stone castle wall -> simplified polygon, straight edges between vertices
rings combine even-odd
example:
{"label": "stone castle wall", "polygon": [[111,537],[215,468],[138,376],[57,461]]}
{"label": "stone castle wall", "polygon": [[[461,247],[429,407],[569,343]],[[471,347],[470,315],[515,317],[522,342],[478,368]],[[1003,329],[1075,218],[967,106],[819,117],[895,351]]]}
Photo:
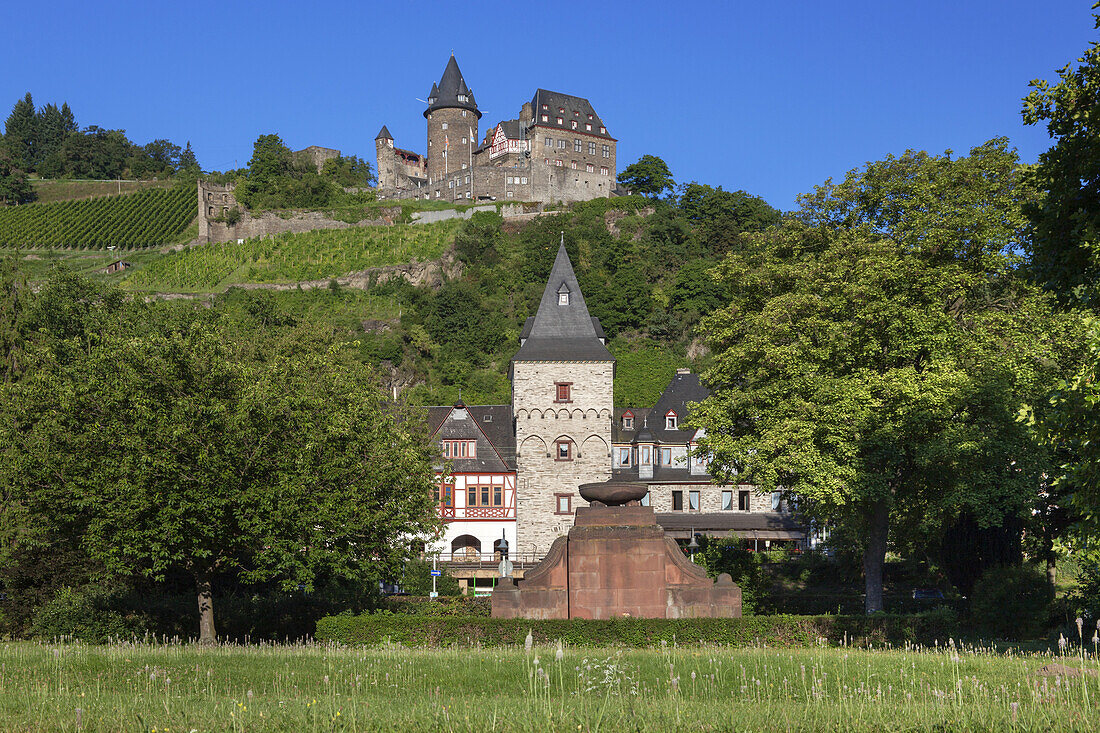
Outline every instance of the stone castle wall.
{"label": "stone castle wall", "polygon": [[[513,367],[513,409],[515,417],[518,473],[517,498],[517,553],[545,555],[555,538],[566,533],[573,522],[573,513],[557,514],[557,494],[569,495],[573,512],[583,501],[577,492],[578,484],[607,480],[610,476],[613,362],[514,362]],[[571,403],[556,403],[556,382],[572,382]],[[556,460],[555,442],[559,440],[569,440],[572,447],[572,460]]]}
{"label": "stone castle wall", "polygon": [[433,183],[451,173],[461,170],[463,166],[472,167],[471,155],[478,139],[478,116],[471,111],[455,108],[441,108],[427,114],[427,170],[429,181]]}

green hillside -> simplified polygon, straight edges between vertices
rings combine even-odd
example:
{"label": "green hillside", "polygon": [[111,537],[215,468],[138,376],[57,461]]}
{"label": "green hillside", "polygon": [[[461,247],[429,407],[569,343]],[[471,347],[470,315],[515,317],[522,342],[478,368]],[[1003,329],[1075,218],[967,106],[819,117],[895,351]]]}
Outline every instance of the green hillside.
{"label": "green hillside", "polygon": [[46,203],[83,199],[105,196],[125,195],[146,190],[171,188],[175,183],[171,179],[153,180],[83,180],[61,179],[37,179],[30,182],[35,194],[35,203]]}
{"label": "green hillside", "polygon": [[243,244],[225,243],[193,247],[158,258],[125,279],[124,287],[134,290],[184,292],[214,292],[234,284],[257,283],[288,283],[329,278],[374,267],[435,259],[441,256],[452,242],[460,226],[457,220],[428,225],[365,226],[341,230],[322,230],[246,240]]}
{"label": "green hillside", "polygon": [[157,246],[176,241],[197,215],[197,199],[193,189],[185,184],[168,189],[150,189],[127,195],[0,208],[0,246],[15,248],[104,248],[110,246],[129,249]]}

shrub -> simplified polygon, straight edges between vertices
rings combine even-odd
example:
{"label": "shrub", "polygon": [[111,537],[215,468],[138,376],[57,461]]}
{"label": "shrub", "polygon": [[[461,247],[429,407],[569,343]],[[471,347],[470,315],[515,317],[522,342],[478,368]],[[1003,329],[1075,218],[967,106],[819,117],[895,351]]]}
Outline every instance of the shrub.
{"label": "shrub", "polygon": [[762,616],[733,619],[652,619],[630,618],[603,620],[548,620],[502,619],[467,616],[433,617],[384,613],[353,615],[349,613],[322,618],[317,623],[317,640],[353,644],[377,644],[385,642],[424,647],[447,646],[503,646],[522,645],[529,631],[537,644],[548,644],[558,640],[571,645],[600,646],[652,647],[663,643],[685,645],[704,644],[738,646],[765,644],[772,646],[814,646],[824,641],[834,644],[845,642],[855,645],[920,643],[930,644],[958,634],[954,614],[941,610],[912,616]]}
{"label": "shrub", "polygon": [[67,586],[58,590],[53,599],[38,609],[27,634],[32,638],[52,639],[64,636],[73,637],[89,643],[102,643],[112,638],[129,638],[143,635],[152,629],[153,623],[144,613],[123,613],[113,607],[117,599],[110,593],[101,589],[77,590]]}
{"label": "shrub", "polygon": [[1054,597],[1045,574],[1034,565],[997,566],[987,569],[976,583],[971,595],[971,609],[973,625],[985,633],[1002,638],[1032,638],[1040,636],[1045,630],[1049,616],[1049,607]]}

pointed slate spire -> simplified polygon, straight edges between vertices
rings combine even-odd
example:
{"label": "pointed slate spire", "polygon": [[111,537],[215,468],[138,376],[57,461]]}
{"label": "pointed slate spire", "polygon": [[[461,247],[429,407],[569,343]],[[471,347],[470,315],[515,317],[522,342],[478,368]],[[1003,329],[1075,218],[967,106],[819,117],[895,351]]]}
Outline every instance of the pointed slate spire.
{"label": "pointed slate spire", "polygon": [[433,85],[432,92],[429,96],[429,105],[425,112],[425,116],[436,109],[449,108],[467,109],[475,114],[480,120],[481,113],[477,108],[472,91],[468,87],[452,53],[438,85]]}
{"label": "pointed slate spire", "polygon": [[563,242],[559,248],[537,311],[530,328],[530,332],[513,361],[615,361],[599,337],[594,320],[590,315]]}
{"label": "pointed slate spire", "polygon": [[381,129],[375,139],[376,140],[392,140],[394,139],[388,130],[387,126],[383,125]]}

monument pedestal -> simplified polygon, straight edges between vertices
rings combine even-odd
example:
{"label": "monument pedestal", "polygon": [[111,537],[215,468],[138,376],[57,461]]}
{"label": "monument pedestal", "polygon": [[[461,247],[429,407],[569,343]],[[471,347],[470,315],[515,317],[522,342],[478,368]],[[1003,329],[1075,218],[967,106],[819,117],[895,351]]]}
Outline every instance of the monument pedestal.
{"label": "monument pedestal", "polygon": [[546,557],[518,583],[507,577],[492,592],[492,617],[503,618],[562,619],[569,618],[603,619],[626,617],[659,618],[735,617],[741,616],[741,590],[726,573],[713,582],[700,567],[691,562],[657,524],[652,507],[595,505],[577,510],[574,526],[566,536],[556,539]]}

